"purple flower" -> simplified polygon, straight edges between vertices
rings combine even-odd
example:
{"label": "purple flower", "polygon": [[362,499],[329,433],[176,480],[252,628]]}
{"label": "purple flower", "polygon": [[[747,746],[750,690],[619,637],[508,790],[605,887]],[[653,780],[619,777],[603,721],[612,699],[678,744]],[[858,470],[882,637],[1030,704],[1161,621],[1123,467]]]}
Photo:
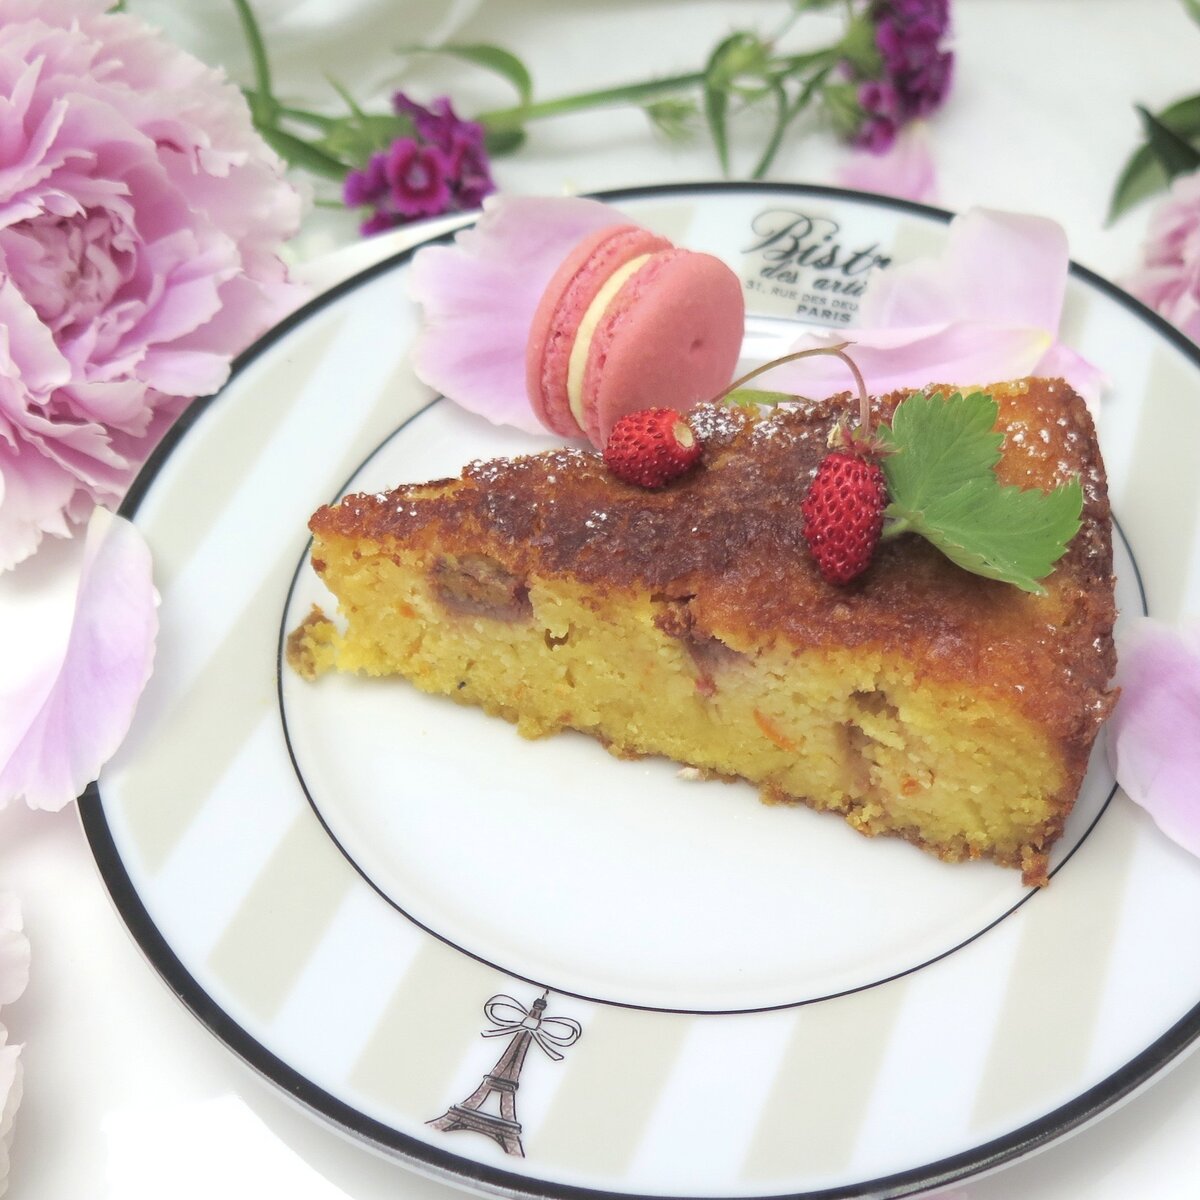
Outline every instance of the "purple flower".
{"label": "purple flower", "polygon": [[398,138],[388,149],[374,154],[362,170],[348,172],[342,194],[347,206],[373,209],[360,227],[365,235],[389,229],[417,218],[479,207],[485,197],[495,191],[481,124],[457,118],[447,97],[439,97],[427,108],[398,91],[393,98],[394,111],[411,119],[414,136]]}
{"label": "purple flower", "polygon": [[878,56],[877,72],[865,77],[860,69],[849,67],[850,77],[861,81],[856,97],[863,116],[852,139],[855,145],[880,154],[890,148],[899,130],[912,120],[928,115],[939,107],[947,95],[952,78],[953,54],[941,46],[949,31],[949,0],[875,0],[868,11],[868,20],[874,25],[874,43]]}
{"label": "purple flower", "polygon": [[105,13],[109,0],[0,0],[0,161],[0,331],[0,570],[33,553],[45,533],[67,537],[96,504],[117,503],[144,458],[191,397],[213,391],[225,381],[231,357],[303,299],[278,257],[279,245],[298,228],[302,202],[283,178],[282,164],[254,131],[245,101],[225,76],[165,42],[157,31],[132,16]]}
{"label": "purple flower", "polygon": [[396,140],[386,154],[384,172],[388,186],[389,198],[397,214],[406,218],[434,215],[447,211],[451,195],[449,179],[449,161],[437,146],[423,145],[408,137]]}

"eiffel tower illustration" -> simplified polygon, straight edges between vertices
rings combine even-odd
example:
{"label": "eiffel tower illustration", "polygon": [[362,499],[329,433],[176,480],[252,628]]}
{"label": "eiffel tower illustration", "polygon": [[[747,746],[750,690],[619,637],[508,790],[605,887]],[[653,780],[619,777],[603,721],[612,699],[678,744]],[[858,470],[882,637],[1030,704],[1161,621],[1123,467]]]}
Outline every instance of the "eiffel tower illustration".
{"label": "eiffel tower illustration", "polygon": [[[554,1061],[562,1060],[563,1056],[558,1047],[567,1048],[577,1040],[581,1032],[580,1024],[570,1018],[546,1017],[548,988],[527,1009],[513,997],[500,993],[486,1001],[483,1012],[493,1026],[482,1033],[484,1037],[510,1036],[511,1040],[495,1064],[472,1094],[460,1103],[454,1104],[441,1116],[428,1122],[433,1128],[446,1132],[465,1130],[480,1133],[493,1139],[509,1154],[524,1157],[520,1125],[516,1113],[516,1095],[521,1071],[531,1044],[536,1044]],[[493,1095],[497,1098],[499,1113],[485,1111],[484,1106]]]}

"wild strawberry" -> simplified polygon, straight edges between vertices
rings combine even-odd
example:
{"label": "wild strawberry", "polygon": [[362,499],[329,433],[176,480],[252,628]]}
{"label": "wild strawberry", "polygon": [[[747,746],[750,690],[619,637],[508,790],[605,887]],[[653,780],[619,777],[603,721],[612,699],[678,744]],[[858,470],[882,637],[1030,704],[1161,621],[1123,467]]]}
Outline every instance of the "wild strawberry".
{"label": "wild strawberry", "polygon": [[860,575],[870,563],[882,530],[884,509],[889,501],[884,474],[878,463],[851,449],[833,450],[823,458],[801,506],[803,517],[803,533],[823,577],[833,584],[846,584]]}
{"label": "wild strawberry", "polygon": [[700,459],[702,448],[691,429],[676,410],[666,408],[653,408],[630,413],[620,418],[614,426],[603,452],[604,463],[621,480],[647,488],[658,488],[685,474]]}

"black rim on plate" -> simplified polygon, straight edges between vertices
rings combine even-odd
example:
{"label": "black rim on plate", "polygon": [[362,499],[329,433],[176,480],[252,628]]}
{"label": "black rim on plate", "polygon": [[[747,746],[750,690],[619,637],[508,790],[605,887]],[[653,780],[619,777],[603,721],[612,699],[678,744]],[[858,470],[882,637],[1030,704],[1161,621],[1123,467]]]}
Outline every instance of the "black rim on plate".
{"label": "black rim on plate", "polygon": [[[158,929],[122,861],[105,814],[101,780],[89,785],[79,800],[80,820],[103,881],[134,940],[172,992],[231,1051],[299,1103],[374,1149],[386,1151],[447,1182],[512,1196],[558,1198],[562,1200],[629,1200],[637,1194],[566,1185],[488,1166],[411,1137],[369,1117],[324,1090],[275,1055],[233,1019],[207,994]],[[1016,1160],[1085,1125],[1152,1080],[1200,1036],[1200,1000],[1187,1014],[1116,1072],[1052,1112],[997,1139],[920,1167],[846,1186],[740,1200],[843,1200],[900,1197],[950,1184]],[[451,239],[453,230],[394,254],[311,300],[263,336],[234,360],[227,385],[211,396],[198,399],[187,408],[147,460],[117,511],[132,520],[160,471],[194,425],[250,365],[314,315],[371,280],[406,263],[421,246]],[[819,185],[727,182],[647,186],[596,193],[594,198],[609,202],[637,201],[671,195],[762,193],[788,197],[820,198],[907,212],[947,224],[954,214],[926,205]],[[1069,272],[1146,324],[1200,369],[1200,349],[1172,325],[1108,280],[1072,261]],[[653,1200],[673,1200],[657,1193]]]}

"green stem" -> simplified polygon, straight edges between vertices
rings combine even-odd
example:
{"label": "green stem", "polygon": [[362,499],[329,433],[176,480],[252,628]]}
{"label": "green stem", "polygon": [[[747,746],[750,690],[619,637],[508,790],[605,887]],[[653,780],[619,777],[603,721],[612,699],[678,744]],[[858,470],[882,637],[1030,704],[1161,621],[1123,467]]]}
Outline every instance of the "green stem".
{"label": "green stem", "polygon": [[252,107],[262,104],[270,105],[276,117],[294,121],[311,126],[324,132],[328,131],[339,123],[338,119],[307,110],[280,104],[270,97],[264,98],[262,93],[252,88],[244,88],[243,91]]}
{"label": "green stem", "polygon": [[278,105],[276,109],[278,115],[326,131],[338,124],[337,118],[330,117],[305,110],[282,105]]}
{"label": "green stem", "polygon": [[257,97],[255,112],[255,124],[273,124],[278,107],[272,92],[269,64],[261,32],[248,0],[232,0],[245,36],[254,72]]}
{"label": "green stem", "polygon": [[519,127],[529,120],[613,104],[651,98],[664,92],[677,91],[698,86],[704,82],[705,76],[702,71],[683,75],[583,93],[486,112],[474,118],[491,130]]}
{"label": "green stem", "polygon": [[881,532],[881,539],[886,540],[904,533],[912,529],[912,524],[909,518],[892,518],[886,522]]}
{"label": "green stem", "polygon": [[864,433],[869,428],[870,416],[870,401],[863,376],[854,360],[846,353],[846,349],[855,344],[848,340],[836,344],[788,353],[754,368],[735,380],[710,402],[718,403],[751,380],[779,366],[810,357],[828,355],[837,357],[848,367],[855,381],[860,405],[860,426]]}
{"label": "green stem", "polygon": [[[666,92],[680,91],[700,86],[707,80],[704,70],[681,75],[587,92],[485,112],[475,118],[491,130],[519,127],[527,121],[602,106],[649,99]],[[783,75],[811,65],[822,64],[837,57],[839,46],[800,55],[782,56],[770,64]]]}

